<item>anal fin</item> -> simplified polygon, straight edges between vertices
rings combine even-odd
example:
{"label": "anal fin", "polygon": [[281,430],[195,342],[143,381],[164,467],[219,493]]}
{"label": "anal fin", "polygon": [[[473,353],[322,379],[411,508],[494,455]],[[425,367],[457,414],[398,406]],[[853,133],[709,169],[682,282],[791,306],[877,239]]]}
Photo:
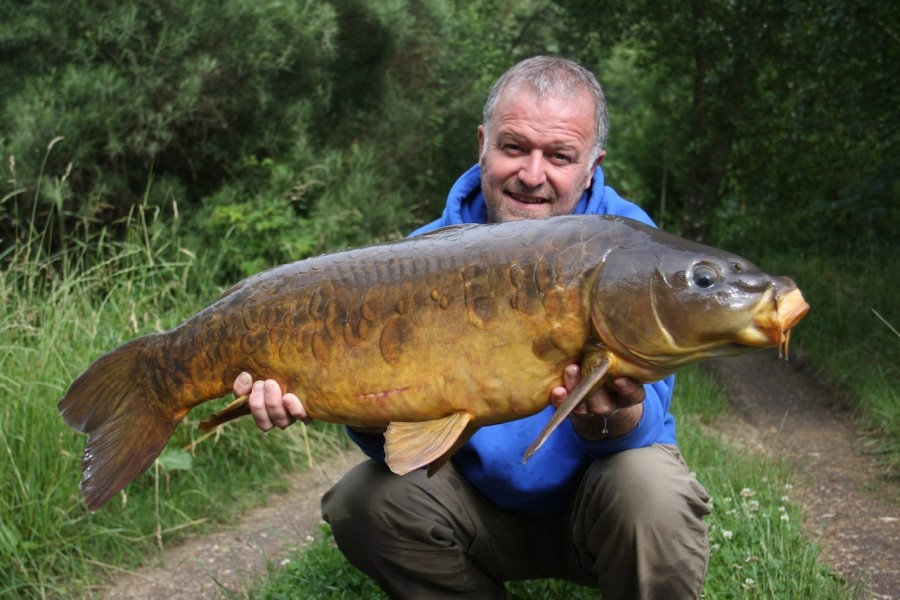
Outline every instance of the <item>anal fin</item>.
{"label": "anal fin", "polygon": [[454,447],[458,439],[462,436],[473,417],[469,412],[458,412],[437,420],[418,422],[391,422],[385,433],[385,452],[387,465],[396,474],[403,475],[428,464],[438,461]]}

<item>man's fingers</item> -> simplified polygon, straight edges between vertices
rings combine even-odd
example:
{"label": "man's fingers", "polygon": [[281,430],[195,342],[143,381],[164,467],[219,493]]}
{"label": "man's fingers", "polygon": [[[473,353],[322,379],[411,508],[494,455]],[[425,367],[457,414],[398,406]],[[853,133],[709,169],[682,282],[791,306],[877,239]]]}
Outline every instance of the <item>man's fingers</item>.
{"label": "man's fingers", "polygon": [[551,390],[550,401],[552,406],[558,408],[565,400],[567,398],[568,392],[565,387],[561,386],[557,386]]}
{"label": "man's fingers", "polygon": [[285,428],[294,422],[296,419],[286,411],[284,398],[280,386],[276,381],[270,379],[265,381],[264,386],[264,392],[265,406],[268,412],[269,418],[273,424],[281,429]]}
{"label": "man's fingers", "polygon": [[308,422],[311,420],[299,398],[294,393],[288,393],[283,396],[284,407],[288,414],[298,421]]}
{"label": "man's fingers", "polygon": [[[257,425],[264,433],[276,427],[283,429],[290,425],[298,419],[307,422],[311,420],[307,414],[300,399],[293,393],[283,394],[281,387],[277,381],[269,379],[265,381],[254,381],[248,391],[248,403],[251,414]],[[241,376],[235,382],[235,393],[243,391]]]}
{"label": "man's fingers", "polygon": [[619,398],[617,404],[621,407],[625,407],[640,403],[644,400],[646,394],[644,386],[633,379],[624,377],[618,377],[611,382],[613,390]]}
{"label": "man's fingers", "polygon": [[252,417],[254,418],[258,428],[265,432],[271,430],[274,426],[270,418],[266,405],[265,393],[264,392],[265,385],[263,381],[255,381],[252,385],[248,398],[248,403]]}
{"label": "man's fingers", "polygon": [[564,371],[564,386],[569,393],[576,387],[580,380],[580,367],[576,364],[571,364],[566,367]]}
{"label": "man's fingers", "polygon": [[590,393],[582,403],[584,409],[581,415],[610,416],[617,408],[610,393],[602,387],[597,387]]}
{"label": "man's fingers", "polygon": [[249,395],[252,389],[253,381],[252,376],[246,372],[242,372],[235,380],[233,387],[233,392],[236,397],[247,395]]}

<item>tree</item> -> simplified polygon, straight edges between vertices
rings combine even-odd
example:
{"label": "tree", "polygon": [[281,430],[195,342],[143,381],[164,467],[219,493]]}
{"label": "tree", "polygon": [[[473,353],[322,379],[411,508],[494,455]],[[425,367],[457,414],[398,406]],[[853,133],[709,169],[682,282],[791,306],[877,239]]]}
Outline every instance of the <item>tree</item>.
{"label": "tree", "polygon": [[[180,182],[180,200],[190,201],[216,188],[228,175],[228,169],[243,156],[279,152],[309,124],[305,117],[328,98],[330,82],[327,69],[334,51],[335,15],[328,4],[297,2],[259,4],[248,0],[232,0],[222,3],[184,3],[171,0],[110,3],[71,0],[64,3],[37,1],[5,16],[0,27],[0,71],[7,91],[0,109],[0,149],[5,159],[15,164],[5,196],[8,212],[29,215],[36,201],[35,214],[44,216],[56,204],[68,218],[113,221],[146,195],[154,176]],[[57,141],[50,152],[47,143]]]}
{"label": "tree", "polygon": [[[678,198],[682,213],[682,232],[692,238],[708,239],[717,220],[733,219],[750,210],[758,215],[784,213],[786,206],[807,216],[813,207],[845,207],[845,214],[856,216],[891,210],[897,184],[897,128],[886,125],[896,121],[900,57],[897,7],[868,0],[830,0],[815,4],[759,0],[676,3],[637,2],[606,6],[602,11],[593,10],[582,0],[563,1],[573,34],[570,50],[587,62],[602,63],[616,46],[625,43],[636,52],[637,77],[649,79],[678,99],[667,103],[668,119],[685,126],[664,128],[637,143],[660,147],[677,145],[684,157],[679,189],[667,191]],[[658,190],[660,178],[645,179],[645,185]],[[836,150],[850,149],[835,162]],[[827,168],[837,162],[849,168]],[[869,201],[862,201],[862,190],[867,190]],[[671,135],[683,134],[673,142]]]}

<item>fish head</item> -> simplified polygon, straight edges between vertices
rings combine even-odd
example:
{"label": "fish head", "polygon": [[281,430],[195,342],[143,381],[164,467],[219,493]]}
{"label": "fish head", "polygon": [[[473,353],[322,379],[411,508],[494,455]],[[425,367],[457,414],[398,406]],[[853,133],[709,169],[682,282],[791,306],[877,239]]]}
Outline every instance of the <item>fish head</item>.
{"label": "fish head", "polygon": [[809,307],[795,283],[790,278],[769,276],[752,263],[736,255],[656,231],[650,231],[629,247],[621,247],[609,252],[596,281],[591,311],[595,334],[615,359],[617,373],[646,381],[659,379],[686,365],[711,357],[736,355],[766,347],[776,347],[786,352],[791,330],[807,312]]}

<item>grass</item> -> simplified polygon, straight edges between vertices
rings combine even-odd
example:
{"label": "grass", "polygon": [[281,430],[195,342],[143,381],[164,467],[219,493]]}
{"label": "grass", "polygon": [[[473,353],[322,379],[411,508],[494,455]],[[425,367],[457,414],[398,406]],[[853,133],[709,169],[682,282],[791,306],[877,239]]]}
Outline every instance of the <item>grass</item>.
{"label": "grass", "polygon": [[884,464],[885,479],[900,479],[900,333],[900,308],[893,285],[900,274],[900,255],[886,241],[883,245],[857,248],[855,252],[835,255],[810,255],[784,254],[768,257],[763,266],[777,272],[791,273],[811,305],[811,311],[793,334],[792,343],[798,344],[820,371],[822,378],[851,399],[867,451],[880,456]]}
{"label": "grass", "polygon": [[[78,490],[85,437],[65,427],[55,407],[70,382],[98,355],[137,335],[169,328],[217,295],[207,272],[192,254],[177,247],[178,231],[146,222],[143,213],[132,215],[135,236],[111,245],[100,232],[87,243],[73,244],[64,252],[41,254],[41,244],[23,244],[7,255],[0,279],[0,301],[6,309],[0,315],[0,382],[0,480],[4,481],[0,510],[0,598],[81,596],[121,569],[135,566],[174,540],[212,528],[284,485],[276,474],[306,466],[310,445],[320,447],[344,443],[333,428],[298,428],[287,435],[265,438],[248,422],[233,423],[226,433],[199,441],[196,423],[216,407],[192,413],[176,433],[161,460],[94,515],[86,510]],[[206,288],[205,298],[190,290]],[[312,444],[303,434],[308,431],[314,439]]]}

